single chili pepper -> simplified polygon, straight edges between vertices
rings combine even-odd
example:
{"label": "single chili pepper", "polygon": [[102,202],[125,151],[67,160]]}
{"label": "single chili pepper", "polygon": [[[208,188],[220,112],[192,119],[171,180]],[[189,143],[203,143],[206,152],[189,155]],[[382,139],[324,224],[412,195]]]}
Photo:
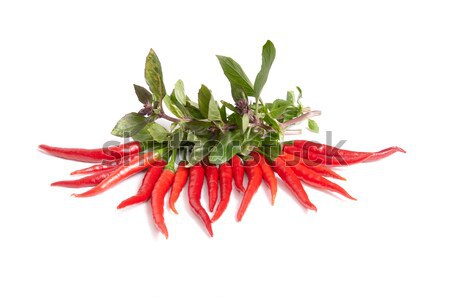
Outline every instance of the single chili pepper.
{"label": "single chili pepper", "polygon": [[262,174],[263,176],[262,170],[259,164],[254,160],[245,161],[244,166],[246,173],[248,177],[248,184],[242,200],[239,208],[237,214],[237,221],[241,221],[246,211],[248,206],[257,190],[261,184],[262,180]]}
{"label": "single chili pepper", "polygon": [[189,170],[190,169],[186,168],[187,162],[185,161],[181,161],[178,165],[173,184],[171,192],[169,199],[169,207],[175,214],[179,214],[175,208],[175,204],[178,199],[181,192],[188,179],[189,174]]}
{"label": "single chili pepper", "polygon": [[109,176],[110,176],[113,170],[111,169],[109,170],[108,170],[97,173],[75,180],[58,181],[51,184],[51,186],[58,186],[72,188],[78,188],[94,186],[98,185],[101,182]]}
{"label": "single chili pepper", "polygon": [[245,192],[245,189],[243,185],[244,173],[244,169],[242,165],[240,157],[236,155],[232,157],[231,164],[233,169],[232,174],[233,172],[233,176],[237,190],[241,192]]}
{"label": "single chili pepper", "polygon": [[110,176],[109,176],[99,184],[86,192],[79,194],[73,194],[73,196],[78,197],[85,197],[97,195],[107,190],[114,186],[120,182],[137,173],[146,169],[157,160],[160,158],[160,154],[156,152],[154,153],[148,152],[142,155],[135,155],[130,161],[129,165],[122,165],[115,169]]}
{"label": "single chili pepper", "polygon": [[277,181],[274,173],[272,168],[267,162],[264,156],[256,151],[252,151],[254,152],[251,152],[251,156],[258,162],[260,167],[261,167],[263,179],[270,189],[271,191],[271,200],[273,206],[274,204],[277,191]]}
{"label": "single chili pepper", "polygon": [[118,167],[119,164],[113,164],[115,163],[109,164],[105,164],[101,163],[103,164],[96,164],[92,166],[82,169],[74,171],[69,174],[73,175],[86,174],[97,173],[107,171],[115,168]]}
{"label": "single chili pepper", "polygon": [[224,163],[219,166],[219,173],[220,195],[221,198],[215,213],[211,220],[212,222],[217,221],[226,209],[229,202],[232,189],[233,175],[233,170],[232,166],[227,163]]}
{"label": "single chili pepper", "polygon": [[204,172],[203,168],[200,164],[196,164],[190,168],[189,176],[190,176],[188,188],[189,203],[192,209],[197,216],[203,221],[206,228],[211,237],[213,236],[212,226],[211,225],[211,221],[206,211],[202,206],[200,202],[202,186],[203,186]]}
{"label": "single chili pepper", "polygon": [[176,149],[172,153],[171,159],[164,169],[161,175],[157,181],[152,191],[150,203],[152,212],[153,219],[156,226],[167,239],[168,237],[168,231],[164,219],[164,200],[165,196],[172,184],[175,176],[174,164],[176,153]]}
{"label": "single chili pepper", "polygon": [[367,159],[367,155],[353,156],[348,156],[344,157],[340,156],[329,156],[316,153],[317,152],[303,150],[299,148],[292,145],[283,145],[283,151],[290,154],[309,160],[315,163],[330,166],[342,166],[351,165],[363,162]]}
{"label": "single chili pepper", "polygon": [[117,207],[117,209],[121,209],[135,204],[146,202],[151,197],[152,191],[155,185],[164,169],[165,163],[164,161],[158,161],[153,164],[147,171],[143,179],[140,187],[136,195],[130,197],[122,201]]}
{"label": "single chili pepper", "polygon": [[289,166],[294,166],[299,163],[305,166],[316,173],[320,175],[329,177],[342,180],[347,180],[329,168],[323,165],[316,163],[310,161],[304,158],[289,154],[290,153],[282,152],[284,153],[280,156],[286,161]]}
{"label": "single chili pepper", "polygon": [[314,142],[303,140],[297,140],[293,142],[293,145],[309,153],[318,154],[321,161],[320,155],[326,156],[325,163],[335,165],[344,165],[357,163],[359,162],[372,161],[387,157],[397,152],[407,153],[402,148],[396,147],[390,147],[377,152],[362,152],[346,150],[331,146]]}
{"label": "single chili pepper", "polygon": [[296,176],[292,169],[286,166],[286,162],[282,158],[278,157],[274,160],[273,165],[274,169],[283,181],[288,185],[291,190],[295,195],[298,201],[306,208],[314,211],[318,211],[317,210],[316,206],[311,203],[300,181]]}
{"label": "single chili pepper", "polygon": [[218,193],[218,185],[219,177],[218,170],[216,165],[205,162],[204,165],[204,169],[208,188],[209,204],[209,209],[212,213],[213,211],[217,201]]}
{"label": "single chili pepper", "polygon": [[40,149],[49,154],[54,156],[71,160],[79,161],[84,162],[100,162],[104,160],[113,160],[121,157],[126,155],[137,154],[140,150],[140,146],[139,142],[132,142],[124,144],[117,146],[112,146],[108,148],[87,149],[77,148],[68,148],[54,147],[46,145],[39,145]]}
{"label": "single chili pepper", "polygon": [[292,168],[294,172],[300,179],[306,183],[318,188],[325,189],[336,192],[350,199],[357,200],[349,194],[340,186],[319,175],[313,171],[301,164],[297,164]]}

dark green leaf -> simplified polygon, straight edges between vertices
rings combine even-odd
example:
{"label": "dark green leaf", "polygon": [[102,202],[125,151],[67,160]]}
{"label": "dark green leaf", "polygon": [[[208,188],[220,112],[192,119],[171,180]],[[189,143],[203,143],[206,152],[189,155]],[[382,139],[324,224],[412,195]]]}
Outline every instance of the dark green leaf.
{"label": "dark green leaf", "polygon": [[256,132],[253,130],[249,130],[249,132],[248,136],[246,136],[242,145],[242,149],[241,153],[244,155],[248,155],[256,148],[260,147],[262,139],[261,132]]}
{"label": "dark green leaf", "polygon": [[226,122],[227,120],[226,106],[224,105],[222,105],[220,109],[220,115],[223,122]]}
{"label": "dark green leaf", "polygon": [[220,142],[215,145],[210,152],[209,160],[211,163],[219,165],[223,163],[228,161],[233,156],[241,152],[242,148],[241,148],[243,140],[243,135],[238,129],[233,131],[228,131],[221,137]]}
{"label": "dark green leaf", "polygon": [[153,49],[151,49],[146,59],[145,70],[145,78],[148,85],[151,91],[155,97],[155,100],[162,100],[162,99],[166,93],[165,87],[163,82],[163,78],[161,65],[159,60],[156,54]]}
{"label": "dark green leaf", "polygon": [[202,85],[198,93],[198,101],[199,109],[204,118],[208,118],[209,106],[210,101],[212,97],[211,92],[205,85]]}
{"label": "dark green leaf", "polygon": [[266,114],[263,119],[265,122],[275,130],[278,132],[282,132],[280,131],[282,130],[277,120],[271,117],[270,115]]}
{"label": "dark green leaf", "polygon": [[182,80],[178,80],[175,85],[174,92],[175,97],[178,102],[183,106],[187,105],[186,104],[186,97],[184,88],[184,84]]}
{"label": "dark green leaf", "polygon": [[233,84],[230,84],[231,88],[232,98],[236,101],[244,99],[248,99],[247,95],[246,94],[242,88]]}
{"label": "dark green leaf", "polygon": [[319,132],[319,127],[317,123],[315,123],[317,122],[311,119],[308,119],[308,127],[312,132],[317,133]]}
{"label": "dark green leaf", "polygon": [[302,99],[302,89],[298,86],[296,86],[296,88],[299,94],[297,99],[298,101],[301,97]]}
{"label": "dark green leaf", "polygon": [[178,106],[175,98],[172,96],[165,95],[163,99],[163,101],[166,106],[170,111],[174,115],[180,118],[183,118],[184,116],[183,112]]}
{"label": "dark green leaf", "polygon": [[267,81],[270,69],[272,65],[276,55],[276,50],[272,42],[269,39],[263,47],[262,54],[262,63],[260,71],[257,76],[255,80],[254,89],[254,97],[258,100],[265,84]]}
{"label": "dark green leaf", "polygon": [[198,163],[204,159],[210,152],[211,148],[214,144],[214,141],[209,140],[207,141],[200,141],[196,142],[192,150],[190,155],[189,162],[190,165],[194,165]]}
{"label": "dark green leaf", "polygon": [[134,85],[135,92],[140,102],[145,105],[149,105],[152,104],[153,100],[153,97],[151,93],[145,88],[141,86],[134,84],[133,87]]}
{"label": "dark green leaf", "polygon": [[264,155],[268,158],[273,161],[274,159],[280,155],[281,151],[281,145],[279,141],[280,137],[279,133],[271,132],[269,133],[268,133],[266,137],[263,139],[261,148]]}
{"label": "dark green leaf", "polygon": [[167,141],[169,136],[169,133],[166,128],[159,124],[155,122],[150,122],[145,125],[138,133],[133,136],[133,139],[140,142],[152,140],[160,143],[161,142]]}
{"label": "dark green leaf", "polygon": [[189,118],[196,119],[205,119],[205,118],[200,111],[199,108],[194,105],[193,106],[193,102],[187,101],[186,104],[186,111]]}
{"label": "dark green leaf", "polygon": [[121,137],[130,137],[134,135],[140,131],[146,124],[146,119],[144,116],[137,113],[130,113],[128,114],[127,114],[118,121],[116,125],[113,129],[111,133],[116,136]]}
{"label": "dark green leaf", "polygon": [[182,124],[185,128],[190,130],[199,136],[210,136],[211,133],[209,129],[211,127],[211,123],[209,122],[194,120]]}
{"label": "dark green leaf", "polygon": [[273,118],[276,119],[280,117],[285,111],[290,104],[288,101],[282,99],[278,99],[274,101],[270,109],[270,113]]}
{"label": "dark green leaf", "polygon": [[247,95],[252,96],[254,93],[253,89],[253,85],[239,64],[231,58],[229,57],[217,55],[217,57],[220,63],[222,68],[225,75],[228,79],[233,88],[240,87]]}
{"label": "dark green leaf", "polygon": [[222,100],[221,102],[223,106],[224,106],[230,110],[236,113],[237,111],[234,105],[231,104],[227,102]]}

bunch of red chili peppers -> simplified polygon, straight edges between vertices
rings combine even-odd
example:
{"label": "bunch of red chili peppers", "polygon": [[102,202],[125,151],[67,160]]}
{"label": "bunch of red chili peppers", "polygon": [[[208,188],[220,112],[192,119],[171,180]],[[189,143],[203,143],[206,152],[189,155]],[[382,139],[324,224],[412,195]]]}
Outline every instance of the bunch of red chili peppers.
{"label": "bunch of red chili peppers", "polygon": [[[234,181],[235,188],[243,194],[236,220],[241,221],[254,195],[264,180],[271,192],[271,201],[274,205],[277,189],[277,175],[290,189],[299,203],[307,209],[317,211],[316,207],[310,200],[303,187],[302,182],[317,188],[335,192],[354,201],[356,199],[340,186],[324,177],[342,180],[346,180],[330,168],[337,166],[343,166],[382,159],[396,152],[406,152],[398,147],[392,147],[376,152],[355,152],[304,140],[283,143],[282,153],[272,161],[268,159],[256,149],[246,156],[236,155],[226,162],[218,166],[209,162],[207,157],[201,162],[191,166],[182,159],[175,168],[177,152],[172,150],[170,157],[165,160],[160,152],[145,152],[139,142],[132,142],[107,148],[91,149],[60,148],[40,145],[40,149],[53,156],[77,161],[95,163],[89,167],[72,172],[72,175],[87,175],[76,180],[54,182],[51,186],[60,186],[74,188],[93,187],[87,191],[73,196],[78,197],[86,197],[98,195],[122,181],[139,172],[146,171],[141,185],[136,194],[122,201],[117,207],[118,209],[140,203],[148,203],[156,226],[167,239],[168,233],[164,218],[165,197],[171,188],[167,205],[177,215],[175,205],[184,186],[188,183],[188,200],[193,212],[202,220],[208,233],[213,236],[212,223],[218,220],[227,209]],[[201,203],[201,194],[205,178],[209,197],[208,210],[212,213],[211,217]],[[244,186],[244,174],[248,177],[246,186]]]}

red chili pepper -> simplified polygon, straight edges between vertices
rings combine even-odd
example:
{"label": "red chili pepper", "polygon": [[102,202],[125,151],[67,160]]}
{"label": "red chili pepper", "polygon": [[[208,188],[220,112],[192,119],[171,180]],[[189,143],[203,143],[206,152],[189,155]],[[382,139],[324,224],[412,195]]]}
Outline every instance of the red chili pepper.
{"label": "red chili pepper", "polygon": [[291,190],[295,195],[298,201],[306,208],[317,212],[317,208],[310,201],[300,181],[296,176],[292,169],[286,166],[286,162],[281,158],[277,157],[274,161],[273,165],[274,169],[283,181],[288,185]]}
{"label": "red chili pepper", "polygon": [[266,183],[270,189],[271,191],[271,200],[273,206],[274,204],[277,191],[277,181],[274,173],[272,168],[271,167],[267,162],[264,157],[264,156],[257,152],[253,151],[250,155],[258,162],[260,167],[261,167],[263,178]]}
{"label": "red chili pepper", "polygon": [[99,184],[86,192],[79,194],[73,194],[73,196],[78,197],[85,197],[97,195],[107,190],[114,186],[120,182],[137,173],[146,169],[157,160],[161,157],[158,153],[149,152],[142,155],[137,155],[132,158],[129,165],[122,165],[115,169],[109,177],[108,177]]}
{"label": "red chili pepper", "polygon": [[72,180],[60,181],[52,183],[51,186],[58,186],[72,188],[78,188],[94,186],[98,185],[101,182],[109,176],[111,175],[112,171],[113,170],[107,170],[109,171],[104,171],[87,176],[76,180]]}
{"label": "red chili pepper", "polygon": [[213,211],[217,201],[218,193],[218,186],[219,176],[217,166],[213,164],[205,163],[204,166],[205,174],[208,188],[209,204],[209,209],[212,213]]}
{"label": "red chili pepper", "polygon": [[146,172],[141,185],[136,195],[130,197],[122,201],[117,207],[117,209],[121,209],[135,204],[146,202],[151,197],[152,191],[156,183],[161,175],[165,165],[165,161],[160,161],[154,163]]}
{"label": "red chili pepper", "polygon": [[345,191],[342,187],[330,181],[304,166],[299,163],[292,168],[295,174],[303,181],[313,186],[318,188],[325,189],[336,192],[350,199],[357,200]]}
{"label": "red chili pepper", "polygon": [[232,189],[233,173],[233,168],[228,163],[224,163],[219,166],[219,177],[220,191],[221,199],[216,210],[216,211],[211,220],[213,222],[218,220],[226,209],[229,202]]}
{"label": "red chili pepper", "polygon": [[248,206],[257,190],[261,184],[262,180],[262,170],[259,164],[254,160],[249,160],[244,162],[246,173],[248,177],[248,184],[242,200],[239,208],[237,214],[237,221],[241,221],[246,211]]}
{"label": "red chili pepper", "polygon": [[397,152],[407,153],[402,148],[396,147],[390,147],[377,152],[366,152],[350,151],[327,145],[304,140],[297,140],[293,142],[294,146],[302,150],[305,157],[311,160],[331,165],[349,165],[361,162],[369,161],[373,161],[387,157]]}
{"label": "red chili pepper", "polygon": [[334,178],[336,179],[345,180],[347,180],[326,166],[313,162],[304,158],[299,157],[288,153],[287,152],[283,152],[282,156],[286,161],[289,166],[294,166],[299,163],[305,166],[316,173],[320,175]]}
{"label": "red chili pepper", "polygon": [[165,196],[173,182],[175,175],[174,170],[173,163],[169,163],[164,170],[155,185],[152,192],[151,197],[151,206],[153,219],[156,226],[167,239],[168,237],[168,231],[164,219],[164,200]]}
{"label": "red chili pepper", "polygon": [[115,163],[111,164],[96,164],[92,166],[82,169],[74,171],[71,173],[69,174],[73,175],[86,174],[103,172],[109,170],[113,169],[118,167],[119,164],[113,164]]}
{"label": "red chili pepper", "polygon": [[185,167],[187,163],[185,161],[181,161],[178,165],[173,184],[171,192],[169,199],[169,206],[172,211],[176,214],[178,214],[177,210],[175,208],[175,204],[178,199],[181,192],[188,179],[189,173],[189,169]]}
{"label": "red chili pepper", "polygon": [[242,165],[240,157],[236,155],[232,157],[231,163],[233,170],[233,176],[237,190],[241,192],[245,192],[245,189],[243,185],[244,173],[244,169]]}
{"label": "red chili pepper", "polygon": [[211,225],[211,221],[205,209],[201,205],[200,200],[204,177],[204,172],[203,168],[200,164],[196,164],[190,168],[190,177],[189,181],[188,190],[189,202],[192,209],[197,216],[203,221],[206,228],[211,237],[213,236],[212,226]]}
{"label": "red chili pepper", "polygon": [[66,148],[54,147],[46,145],[39,145],[39,148],[49,154],[54,156],[71,160],[79,161],[84,162],[100,162],[104,160],[113,160],[119,158],[123,156],[137,154],[140,150],[140,142],[132,142],[124,144],[117,146],[112,146],[108,148],[87,149],[77,148]]}

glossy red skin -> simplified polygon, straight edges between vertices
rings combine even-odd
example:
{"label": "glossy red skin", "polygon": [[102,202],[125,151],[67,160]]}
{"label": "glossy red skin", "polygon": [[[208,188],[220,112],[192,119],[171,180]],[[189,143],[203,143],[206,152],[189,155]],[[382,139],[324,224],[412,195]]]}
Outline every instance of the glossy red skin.
{"label": "glossy red skin", "polygon": [[148,169],[144,177],[140,187],[136,195],[130,197],[122,201],[117,207],[117,209],[121,209],[135,204],[142,203],[148,201],[151,196],[152,191],[162,172],[166,163],[163,161],[161,161],[156,163]]}
{"label": "glossy red skin", "polygon": [[104,161],[105,160],[114,160],[119,158],[123,156],[132,155],[140,152],[140,142],[129,142],[131,143],[124,144],[117,146],[112,146],[108,148],[85,149],[81,148],[70,148],[54,147],[46,145],[39,145],[39,149],[40,149],[53,156],[67,159],[72,160],[84,162],[91,162],[95,163]]}
{"label": "glossy red skin", "polygon": [[245,189],[243,185],[244,173],[244,168],[242,165],[241,159],[238,157],[240,156],[234,155],[231,161],[231,164],[233,168],[233,176],[235,183],[236,189],[241,192],[245,192]]}
{"label": "glossy red skin", "polygon": [[237,221],[241,221],[255,193],[256,193],[262,182],[262,170],[259,164],[254,160],[245,161],[245,171],[248,177],[248,184],[239,208],[237,214]]}
{"label": "glossy red skin", "polygon": [[286,161],[288,166],[295,166],[296,164],[300,164],[308,168],[316,173],[320,175],[342,180],[347,180],[329,168],[327,166],[312,162],[304,158],[289,154],[290,153],[283,152],[282,156]]}
{"label": "glossy red skin", "polygon": [[84,177],[79,179],[73,180],[60,181],[52,183],[51,186],[58,186],[70,188],[78,188],[95,186],[97,185],[109,176],[110,176],[113,170],[114,169],[109,169],[111,170],[107,170]]}
{"label": "glossy red skin", "polygon": [[298,163],[291,168],[299,178],[306,183],[318,188],[333,191],[338,193],[350,199],[357,200],[345,191],[342,187],[330,181],[303,165]]}
{"label": "glossy red skin", "polygon": [[77,170],[72,172],[71,175],[90,174],[102,172],[117,168],[118,166],[118,164],[96,164],[94,165],[83,169]]}
{"label": "glossy red skin", "polygon": [[207,184],[208,188],[209,204],[209,209],[212,213],[216,204],[218,195],[219,177],[218,169],[216,165],[211,164],[207,164],[202,167],[204,167]]}
{"label": "glossy red skin", "polygon": [[181,192],[189,177],[189,170],[186,166],[187,162],[183,161],[178,164],[171,192],[169,199],[169,207],[175,214],[179,214],[178,213],[175,207],[175,204],[178,199]]}
{"label": "glossy red skin", "polygon": [[251,155],[259,164],[261,168],[262,172],[262,176],[265,182],[268,186],[271,191],[271,200],[273,206],[274,204],[277,191],[277,184],[278,186],[277,180],[272,168],[267,162],[264,156],[261,154],[257,152],[253,151]]}
{"label": "glossy red skin", "polygon": [[206,211],[202,206],[200,200],[204,177],[204,172],[203,168],[200,164],[196,164],[190,168],[189,177],[188,193],[189,201],[191,208],[194,212],[203,222],[207,230],[211,237],[213,236],[213,232],[211,224],[211,220],[208,215]]}
{"label": "glossy red skin", "polygon": [[233,175],[233,170],[232,166],[227,163],[219,165],[219,173],[220,195],[221,198],[215,213],[211,220],[213,222],[218,220],[227,208],[229,202],[232,189]]}
{"label": "glossy red skin", "polygon": [[288,186],[295,195],[296,199],[306,208],[315,211],[318,209],[310,201],[299,179],[295,174],[291,168],[287,166],[285,161],[282,158],[278,157],[274,161],[273,166],[274,170],[280,177]]}
{"label": "glossy red skin", "polygon": [[174,180],[175,174],[172,169],[165,169],[162,173],[155,185],[152,191],[150,203],[151,207],[152,215],[154,222],[156,226],[167,239],[168,237],[168,231],[164,219],[164,200],[165,196],[172,184]]}
{"label": "glossy red skin", "polygon": [[94,196],[99,194],[111,188],[117,184],[133,175],[146,169],[152,164],[154,163],[156,158],[160,157],[150,152],[140,155],[136,155],[133,157],[128,165],[122,165],[115,169],[110,176],[109,176],[99,184],[91,189],[83,193],[79,194],[73,194],[73,196],[78,197],[85,197]]}

